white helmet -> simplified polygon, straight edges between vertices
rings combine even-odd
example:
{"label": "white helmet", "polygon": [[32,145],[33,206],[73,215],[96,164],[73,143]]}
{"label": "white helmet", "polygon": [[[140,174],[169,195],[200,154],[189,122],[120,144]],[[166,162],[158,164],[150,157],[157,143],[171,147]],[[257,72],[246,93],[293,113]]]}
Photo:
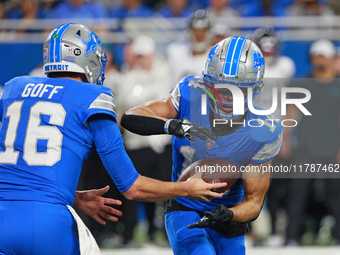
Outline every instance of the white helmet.
{"label": "white helmet", "polygon": [[[190,15],[189,20],[189,24],[188,26],[190,30],[190,36],[192,44],[193,50],[196,51],[206,51],[210,45],[212,41],[213,37],[213,33],[212,29],[214,22],[214,15],[209,11],[203,9],[199,9]],[[206,29],[205,35],[203,41],[197,41],[197,40],[194,34],[194,29]]]}
{"label": "white helmet", "polygon": [[[218,93],[216,91],[216,84],[226,84],[233,85],[240,88],[244,88],[253,87],[253,98],[259,93],[263,85],[263,79],[265,67],[264,61],[262,53],[256,44],[250,40],[239,36],[232,36],[234,37],[229,37],[221,41],[212,48],[207,58],[205,70],[203,73],[203,78],[204,84],[213,92],[211,95],[215,94],[217,98],[211,98],[215,103],[218,98],[221,105],[220,108],[216,102],[212,108],[212,110],[221,117],[226,118],[233,118],[237,117],[225,108],[229,106],[232,107],[233,102],[222,102],[219,97]],[[247,104],[247,98],[244,103]]]}
{"label": "white helmet", "polygon": [[44,68],[45,74],[48,74],[56,72],[69,72],[85,74],[87,81],[94,84],[103,85],[104,77],[104,72],[107,60],[107,58],[100,41],[96,34],[84,25],[69,23],[60,26],[53,30],[49,35],[43,46],[43,52]]}

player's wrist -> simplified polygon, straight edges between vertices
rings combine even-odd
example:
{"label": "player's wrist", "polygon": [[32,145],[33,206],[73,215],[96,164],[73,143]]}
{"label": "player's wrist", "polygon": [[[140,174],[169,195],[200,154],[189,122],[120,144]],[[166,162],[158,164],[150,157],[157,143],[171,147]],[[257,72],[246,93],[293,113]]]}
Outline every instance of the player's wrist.
{"label": "player's wrist", "polygon": [[234,217],[234,212],[221,203],[220,205],[216,207],[213,211],[208,213],[207,216],[210,217],[213,222],[227,223],[231,222]]}
{"label": "player's wrist", "polygon": [[183,132],[184,134],[182,127],[181,128],[182,121],[178,119],[168,119],[164,125],[164,129],[165,133],[176,136],[177,137],[182,138],[184,137]]}
{"label": "player's wrist", "polygon": [[222,223],[228,223],[232,221],[234,217],[234,212],[232,210],[228,209],[224,212],[224,213],[222,217]]}
{"label": "player's wrist", "polygon": [[73,205],[74,208],[79,208],[81,207],[82,197],[82,192],[78,191],[76,191],[76,194],[75,199]]}
{"label": "player's wrist", "polygon": [[164,130],[166,134],[171,134],[169,129],[170,127],[171,122],[175,120],[176,119],[169,119],[165,122],[164,126]]}

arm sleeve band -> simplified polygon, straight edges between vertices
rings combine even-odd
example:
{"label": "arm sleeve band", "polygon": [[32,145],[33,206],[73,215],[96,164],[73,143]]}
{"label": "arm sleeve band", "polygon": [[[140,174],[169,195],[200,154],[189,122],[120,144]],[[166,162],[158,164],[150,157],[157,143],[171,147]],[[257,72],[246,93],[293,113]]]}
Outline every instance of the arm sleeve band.
{"label": "arm sleeve band", "polygon": [[122,127],[123,127],[131,132],[141,135],[149,135],[166,134],[164,129],[165,123],[165,121],[155,118],[142,116],[134,115],[126,115],[125,112],[121,119],[121,123]]}
{"label": "arm sleeve band", "polygon": [[106,169],[115,183],[118,188],[120,192],[124,192],[128,190],[133,184],[139,175],[134,166],[131,160],[127,154],[124,147],[122,137],[119,128],[117,124],[112,117],[104,114],[97,114],[90,117],[89,122],[89,130],[93,137],[96,149]]}

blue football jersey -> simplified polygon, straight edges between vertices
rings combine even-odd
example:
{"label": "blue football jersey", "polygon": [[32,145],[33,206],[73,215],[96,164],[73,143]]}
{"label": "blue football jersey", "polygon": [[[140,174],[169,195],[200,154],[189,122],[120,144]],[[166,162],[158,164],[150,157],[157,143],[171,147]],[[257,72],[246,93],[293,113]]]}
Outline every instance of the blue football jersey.
{"label": "blue football jersey", "polygon": [[1,102],[1,107],[0,154],[0,200],[30,200],[61,204],[73,204],[76,187],[82,167],[83,162],[94,148],[93,138],[87,127],[87,120],[94,114],[106,114],[116,118],[114,102],[111,90],[105,87],[67,79],[59,79],[31,77],[17,77],[6,83]]}
{"label": "blue football jersey", "polygon": [[[241,125],[241,127],[233,133],[223,136],[218,136],[218,140],[213,143],[196,138],[194,143],[190,143],[187,139],[183,138],[172,137],[173,153],[172,181],[176,181],[184,169],[188,167],[191,163],[204,158],[215,157],[226,159],[234,163],[240,167],[252,164],[259,164],[267,162],[274,158],[280,151],[282,144],[283,127],[279,121],[269,121],[266,119],[275,119],[274,116],[266,116],[256,115],[248,111],[244,121],[245,125]],[[202,105],[201,97],[204,92],[201,90],[188,85],[199,77],[190,76],[181,80],[170,93],[170,98],[178,114],[178,118],[182,120],[186,118],[193,123],[211,129],[210,120],[211,111],[207,110],[205,115],[201,113]],[[211,211],[218,205],[222,203],[228,207],[232,207],[242,201],[244,196],[244,192],[242,180],[242,174],[231,188],[222,198],[214,198],[212,202],[200,202],[182,197],[175,199],[180,203],[195,210],[202,211]]]}

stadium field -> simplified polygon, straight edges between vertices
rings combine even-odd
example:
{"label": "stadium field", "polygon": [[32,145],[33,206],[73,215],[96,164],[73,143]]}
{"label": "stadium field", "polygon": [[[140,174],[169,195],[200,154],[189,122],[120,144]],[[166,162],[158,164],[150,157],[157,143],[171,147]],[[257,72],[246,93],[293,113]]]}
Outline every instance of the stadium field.
{"label": "stadium field", "polygon": [[[304,248],[300,247],[272,248],[262,248],[264,247],[254,248],[247,248],[247,255],[295,255],[340,255],[340,247],[325,248],[323,247],[308,247]],[[173,254],[170,248],[162,248],[151,246],[147,246],[139,249],[120,249],[106,250],[102,250],[102,255],[136,255],[134,254],[143,255],[160,255],[158,254],[167,255],[171,255]]]}

